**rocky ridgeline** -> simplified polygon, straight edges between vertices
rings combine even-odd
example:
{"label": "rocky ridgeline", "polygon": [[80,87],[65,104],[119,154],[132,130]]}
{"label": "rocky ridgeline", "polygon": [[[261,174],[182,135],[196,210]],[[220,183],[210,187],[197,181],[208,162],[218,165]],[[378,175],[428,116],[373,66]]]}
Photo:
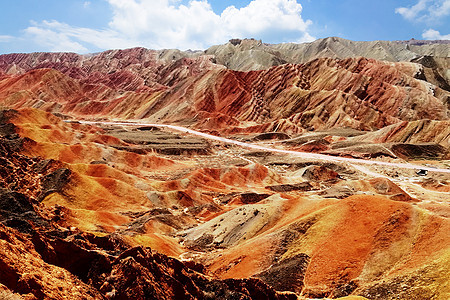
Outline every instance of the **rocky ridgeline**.
{"label": "rocky ridgeline", "polygon": [[[67,123],[58,118],[121,119],[141,119],[149,123],[171,123],[260,143],[276,143],[284,149],[369,159],[392,160],[423,160],[438,165],[449,156],[449,125],[448,44],[411,42],[352,42],[334,37],[305,44],[268,45],[256,40],[234,40],[203,52],[157,51],[140,48],[107,51],[90,55],[67,53],[10,54],[0,56],[0,105],[18,110],[0,111],[0,297],[66,299],[68,294],[81,299],[297,299],[295,294],[311,298],[361,295],[371,299],[437,299],[447,296],[449,211],[442,193],[448,192],[448,180],[439,174],[413,183],[401,179],[415,176],[414,171],[373,169],[374,173],[336,163],[298,160],[268,153],[255,152],[149,128],[132,130],[113,126],[96,127],[75,122]],[[196,262],[183,262],[165,255],[194,258]],[[371,178],[379,172],[387,178]]]}
{"label": "rocky ridgeline", "polygon": [[112,79],[113,74],[95,72],[78,79],[55,69],[41,69],[31,70],[21,75],[8,75],[0,81],[0,97],[2,104],[13,108],[36,107],[50,112],[89,117],[102,117],[107,116],[125,119],[145,119],[149,122],[175,123],[192,126],[199,129],[230,133],[279,131],[287,133],[299,133],[308,130],[324,130],[336,127],[347,127],[360,130],[374,130],[403,121],[414,121],[423,119],[448,120],[450,112],[447,104],[450,93],[429,82],[423,80],[428,72],[420,65],[412,63],[390,63],[363,58],[351,58],[339,60],[328,58],[321,58],[301,65],[287,64],[260,71],[242,72],[225,69],[204,58],[185,58],[159,67],[136,70],[131,66],[115,72],[122,72],[116,79]]}
{"label": "rocky ridgeline", "polygon": [[158,50],[153,50],[142,48],[135,48],[123,50],[111,50],[90,55],[80,55],[73,53],[47,53],[13,54],[0,55],[0,72],[8,74],[22,74],[33,69],[52,68],[77,79],[87,79],[100,81],[110,86],[116,86],[126,90],[140,88],[158,80],[158,73],[163,69],[171,69],[174,65],[199,59],[203,61],[202,68],[211,68],[210,61],[233,70],[241,71],[260,70],[287,63],[294,64],[301,64],[319,58],[332,58],[339,59],[361,57],[391,62],[417,62],[426,68],[426,79],[449,91],[450,78],[447,71],[450,57],[448,41],[424,41],[420,40],[398,41],[378,41],[364,42],[352,41],[335,37],[331,37],[308,43],[297,44],[293,43],[275,44],[265,44],[261,40],[247,39],[232,39],[227,44],[213,46],[204,51],[182,51],[174,49]]}
{"label": "rocky ridgeline", "polygon": [[0,163],[0,297],[22,295],[30,299],[67,299],[68,294],[79,299],[255,299],[296,299],[296,295],[278,293],[258,279],[242,279],[218,280],[204,274],[205,268],[201,265],[193,263],[186,264],[145,247],[132,247],[118,235],[114,234],[98,237],[69,226],[66,222],[65,208],[59,205],[49,208],[39,202],[50,193],[62,192],[71,179],[71,171],[58,161],[29,157],[18,153],[29,143],[34,141],[21,139],[14,131],[14,125],[6,121],[18,112],[10,110],[0,112]]}

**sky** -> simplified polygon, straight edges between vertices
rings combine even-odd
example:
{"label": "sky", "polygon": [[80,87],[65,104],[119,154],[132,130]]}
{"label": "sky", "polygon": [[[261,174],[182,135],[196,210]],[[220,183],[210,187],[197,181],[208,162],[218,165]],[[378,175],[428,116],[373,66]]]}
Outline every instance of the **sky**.
{"label": "sky", "polygon": [[319,38],[335,36],[357,41],[425,39],[450,39],[450,0],[415,0],[411,1],[395,0],[254,0],[248,1],[186,0],[4,0],[0,2],[0,9],[3,13],[0,19],[0,53],[28,52],[64,52],[91,53],[111,49],[122,49],[140,46],[152,49],[176,48],[182,50],[202,50],[217,44],[223,44],[233,38],[250,38],[261,39],[264,43],[309,42]]}

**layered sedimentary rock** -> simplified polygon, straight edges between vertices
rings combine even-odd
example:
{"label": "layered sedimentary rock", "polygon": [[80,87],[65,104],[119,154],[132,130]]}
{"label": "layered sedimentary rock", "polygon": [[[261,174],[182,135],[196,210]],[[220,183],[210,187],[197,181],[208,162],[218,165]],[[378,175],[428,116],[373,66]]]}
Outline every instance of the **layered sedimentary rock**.
{"label": "layered sedimentary rock", "polygon": [[417,144],[435,142],[447,148],[450,146],[450,125],[449,121],[418,120],[420,121],[406,122],[401,122],[394,125],[388,126],[382,129],[353,138],[350,140],[359,141],[365,141],[375,143],[406,143]]}
{"label": "layered sedimentary rock", "polygon": [[[211,245],[221,246],[227,248],[220,257],[209,260],[209,268],[224,278],[254,276],[259,277],[282,290],[294,291],[312,297],[343,296],[356,291],[367,297],[378,285],[391,285],[393,289],[401,289],[400,282],[408,278],[413,281],[424,279],[436,285],[423,290],[406,290],[396,294],[402,298],[431,297],[437,293],[442,296],[450,292],[443,287],[443,276],[448,270],[447,246],[438,243],[444,236],[449,221],[417,210],[409,204],[389,200],[381,197],[354,196],[344,200],[318,204],[322,209],[313,209],[307,199],[295,199],[290,200],[274,199],[255,206],[236,208],[236,214],[246,212],[249,217],[237,217],[231,218],[224,215],[201,225],[197,230],[190,232],[185,238],[200,242],[202,235],[210,234],[219,240],[211,240]],[[427,228],[440,228],[435,233],[422,230],[422,225]],[[256,224],[265,224],[264,230],[252,230]],[[406,276],[402,275],[409,267],[417,270]],[[417,218],[421,219],[419,228],[414,222]],[[257,218],[272,218],[260,223]],[[433,245],[433,251],[428,252],[429,245]],[[253,208],[258,214],[248,210]],[[268,210],[278,210],[277,214]],[[227,214],[235,214],[233,210]],[[370,297],[378,297],[374,293]],[[427,260],[422,260],[424,254]]]}
{"label": "layered sedimentary rock", "polygon": [[164,122],[186,124],[202,129],[232,132],[246,132],[279,131],[297,133],[307,130],[314,130],[338,127],[348,127],[363,130],[377,129],[403,121],[411,121],[423,119],[445,120],[449,119],[448,92],[420,79],[423,69],[420,65],[411,63],[388,63],[362,58],[339,60],[323,58],[301,65],[284,65],[261,71],[243,72],[228,70],[213,64],[205,57],[183,59],[155,69],[151,67],[133,71],[133,66],[123,70],[131,81],[138,76],[140,84],[128,86],[129,91],[125,91],[112,82],[104,73],[93,72],[99,77],[95,79],[90,75],[81,80],[53,69],[35,69],[20,75],[8,75],[0,81],[0,94],[3,105],[17,108],[27,106],[65,114],[92,116],[107,116],[123,118],[144,119],[151,122]]}
{"label": "layered sedimentary rock", "polygon": [[[3,269],[0,273],[1,295],[5,297],[17,297],[21,295],[31,299],[66,299],[70,297],[88,299],[229,299],[230,297],[268,299],[296,299],[296,295],[278,293],[258,279],[248,279],[218,280],[201,273],[205,271],[202,266],[191,263],[190,267],[177,260],[155,252],[148,248],[137,246],[126,235],[110,234],[96,236],[83,232],[83,225],[87,220],[74,209],[97,193],[110,198],[104,191],[86,190],[88,195],[70,195],[70,190],[75,186],[82,189],[81,174],[75,171],[82,166],[75,164],[69,164],[56,160],[29,157],[19,153],[32,151],[29,146],[32,140],[19,138],[16,133],[11,132],[1,138],[0,150],[2,163],[1,171],[0,210],[0,263]],[[50,123],[49,115],[37,113],[9,111],[2,113],[2,120],[14,120],[17,124],[22,117],[34,120],[41,118]],[[125,177],[115,183],[113,178],[104,178],[111,192],[125,191],[118,183],[130,180],[124,171],[115,171]],[[103,211],[103,220],[128,223],[124,216],[121,221],[111,213],[112,207],[108,207],[108,211]],[[61,201],[52,205],[49,201],[55,193],[73,203]],[[94,199],[89,199],[91,209],[100,212]],[[133,206],[122,197],[120,205],[128,205],[128,210]],[[99,178],[100,173],[93,174],[91,169],[90,177]],[[96,181],[85,176],[84,181]],[[102,231],[108,232],[107,225]],[[27,133],[37,135],[36,131]],[[53,140],[56,146],[59,140]],[[138,212],[146,211],[143,207]]]}
{"label": "layered sedimentary rock", "polygon": [[392,62],[409,61],[420,63],[424,68],[423,78],[445,90],[450,91],[450,77],[449,70],[450,54],[447,41],[419,41],[415,40],[390,42],[386,41],[357,42],[335,37],[331,37],[308,43],[298,44],[290,43],[273,45],[250,39],[241,40],[235,39],[226,44],[213,46],[205,51],[206,54],[213,55],[216,62],[234,70],[244,71],[266,69],[280,64],[291,63],[297,64],[304,63],[317,58],[336,58],[340,59],[352,57],[363,57]]}
{"label": "layered sedimentary rock", "polygon": [[[155,297],[166,300],[179,296],[205,299],[236,296],[260,299],[289,299],[293,297],[341,297],[352,294],[373,298],[443,298],[450,292],[445,286],[448,269],[448,222],[439,192],[435,192],[436,201],[421,204],[422,198],[416,199],[395,182],[385,178],[366,179],[357,169],[331,164],[314,165],[280,157],[261,157],[260,164],[250,151],[244,160],[241,155],[220,158],[219,152],[230,151],[220,147],[202,158],[196,155],[196,164],[176,155],[169,158],[160,157],[153,152],[131,152],[139,135],[129,134],[134,144],[127,144],[124,130],[120,139],[107,135],[118,130],[64,122],[52,114],[33,109],[7,110],[0,115],[2,139],[2,215],[4,248],[2,253],[9,253],[3,261],[9,273],[0,279],[7,293],[42,295],[58,299],[72,293],[88,298],[105,298]],[[348,130],[340,136],[350,141],[366,135]],[[59,281],[47,281],[57,272],[66,283],[65,289],[58,289]],[[24,254],[27,259],[19,266],[6,258]],[[449,184],[437,177],[425,186],[445,187]],[[141,129],[135,133],[145,132],[147,140],[161,132]],[[291,170],[289,174],[276,172],[279,163]],[[176,257],[189,262],[182,263],[165,255]]]}
{"label": "layered sedimentary rock", "polygon": [[[156,51],[139,48],[109,51],[91,55],[56,53],[15,54],[0,56],[0,105],[14,110],[0,110],[0,297],[48,298],[123,299],[293,299],[354,297],[350,299],[448,299],[450,211],[448,207],[449,179],[445,169],[449,167],[449,94],[447,86],[448,46],[440,42],[421,45],[419,41],[358,43],[331,38],[304,45],[269,45],[253,40],[237,40],[202,52]],[[255,144],[257,150],[155,126],[150,123],[171,123]],[[372,165],[338,160],[335,156],[368,159],[393,165]],[[96,126],[79,123],[83,119],[102,121],[139,121],[140,125],[97,122]],[[414,162],[418,170],[397,168],[406,162]],[[297,151],[329,155],[319,157]]]}

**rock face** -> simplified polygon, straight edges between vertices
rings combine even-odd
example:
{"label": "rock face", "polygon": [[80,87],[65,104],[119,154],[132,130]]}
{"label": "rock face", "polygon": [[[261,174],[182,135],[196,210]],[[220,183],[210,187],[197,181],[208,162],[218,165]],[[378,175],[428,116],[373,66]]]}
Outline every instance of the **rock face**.
{"label": "rock face", "polygon": [[[63,53],[12,54],[0,56],[0,107],[0,124],[0,297],[35,299],[124,299],[298,299],[350,297],[361,299],[448,299],[450,210],[448,204],[450,181],[448,176],[449,138],[448,43],[422,41],[362,43],[330,38],[307,44],[268,45],[256,40],[234,40],[203,52],[156,51],[139,48],[109,51],[87,56]],[[150,123],[171,123],[254,144],[252,149],[165,128]],[[83,119],[102,121],[131,120],[146,124],[135,127],[125,123],[82,123]],[[345,157],[373,160],[374,165],[358,163]],[[416,164],[418,170],[399,168],[407,162]]]}
{"label": "rock face", "polygon": [[[149,248],[131,247],[115,256],[109,248],[120,249],[121,245],[111,237],[95,240],[93,236],[79,234],[71,236],[61,230],[50,233],[35,232],[32,239],[0,224],[0,250],[2,254],[0,261],[2,268],[0,283],[13,293],[35,299],[65,299],[69,296],[84,299],[228,299],[232,298],[263,299],[298,299],[295,295],[278,293],[258,279],[236,280],[217,280],[188,268],[182,262],[158,253],[153,253]],[[51,236],[56,234],[67,238]]]}
{"label": "rock face", "polygon": [[[420,65],[411,63],[387,63],[364,58],[353,58],[341,60],[326,58],[317,59],[302,65],[283,65],[261,71],[245,72],[232,71],[211,63],[205,55],[194,59],[186,58],[155,68],[151,67],[136,69],[129,64],[122,72],[130,72],[144,81],[145,85],[129,86],[127,91],[105,81],[94,79],[88,74],[81,78],[52,69],[33,69],[21,75],[12,75],[0,81],[0,96],[3,104],[14,108],[25,107],[35,107],[56,113],[85,116],[101,116],[106,115],[123,118],[144,119],[151,122],[166,122],[190,125],[200,129],[220,131],[227,133],[280,131],[286,133],[298,133],[308,130],[321,130],[338,127],[347,127],[363,130],[377,129],[403,121],[414,121],[423,119],[449,120],[448,92],[418,78],[423,70]],[[118,57],[105,64],[113,64],[126,63]],[[107,74],[96,71],[96,75],[104,78]],[[134,57],[125,50],[121,55]]]}
{"label": "rock face", "polygon": [[[149,248],[133,247],[119,236],[115,235],[99,237],[66,227],[65,215],[70,211],[60,206],[55,206],[51,209],[46,208],[37,201],[48,197],[52,193],[62,193],[75,181],[69,169],[59,167],[61,162],[30,158],[20,154],[10,147],[4,138],[0,138],[0,151],[2,163],[0,169],[0,254],[0,285],[13,295],[23,295],[30,299],[66,299],[69,295],[81,299],[226,299],[234,298],[256,299],[298,299],[295,295],[278,293],[258,279],[219,280],[195,271],[176,259],[154,252]],[[18,112],[8,111],[4,115],[14,116]]]}
{"label": "rock face", "polygon": [[388,126],[382,129],[356,137],[350,139],[354,141],[364,141],[376,143],[412,143],[417,144],[434,142],[440,144],[445,147],[450,147],[450,125],[449,121],[418,120],[420,121],[406,122],[400,122],[394,125]]}
{"label": "rock face", "polygon": [[0,275],[0,284],[16,295],[21,295],[25,296],[29,299],[43,299],[47,298],[56,299],[64,299],[69,295],[79,298],[90,299],[104,299],[104,297],[96,290],[83,282],[67,270],[45,262],[36,250],[30,238],[0,224],[0,250],[2,254],[0,261],[2,267],[2,271]]}

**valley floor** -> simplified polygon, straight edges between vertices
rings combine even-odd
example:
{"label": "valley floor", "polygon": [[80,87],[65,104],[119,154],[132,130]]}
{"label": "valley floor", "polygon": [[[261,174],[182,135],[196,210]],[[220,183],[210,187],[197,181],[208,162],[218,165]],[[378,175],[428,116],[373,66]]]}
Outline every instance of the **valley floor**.
{"label": "valley floor", "polygon": [[65,122],[51,114],[32,109],[2,112],[0,132],[2,136],[1,199],[1,263],[5,272],[0,274],[0,290],[28,299],[45,298],[62,299],[69,293],[85,298],[123,299],[141,297],[201,299],[230,298],[285,299],[360,296],[370,299],[446,299],[450,294],[448,283],[450,271],[450,198],[450,165],[448,149],[433,143],[372,142],[368,133],[345,129],[292,135],[277,133],[228,135],[217,137],[177,127],[143,123],[138,124],[82,121]]}

